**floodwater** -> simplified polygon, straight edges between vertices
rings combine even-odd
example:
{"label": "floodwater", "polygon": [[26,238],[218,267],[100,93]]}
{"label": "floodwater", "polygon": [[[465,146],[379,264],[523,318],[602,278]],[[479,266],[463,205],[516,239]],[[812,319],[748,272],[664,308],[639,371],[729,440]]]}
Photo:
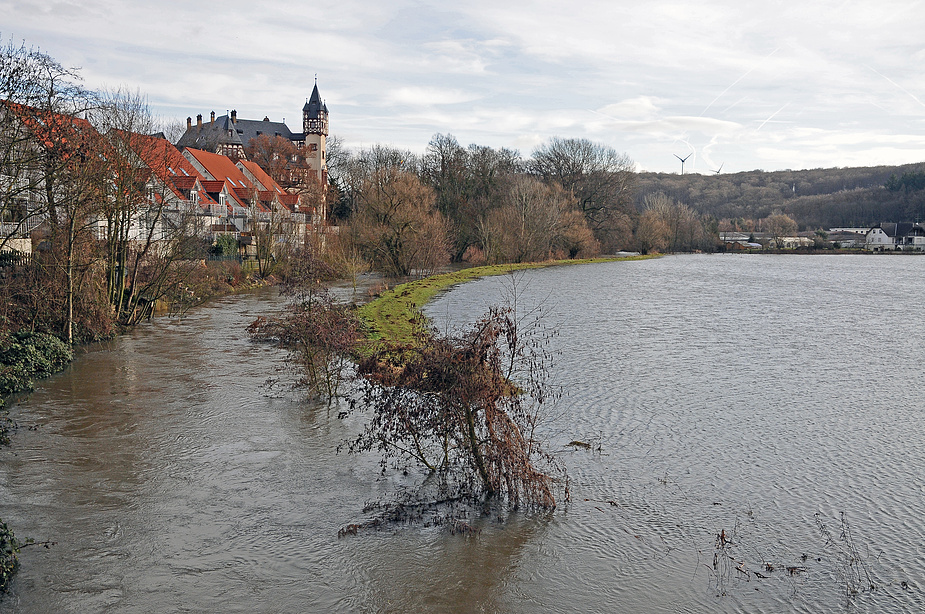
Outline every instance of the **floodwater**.
{"label": "floodwater", "polygon": [[[376,457],[338,454],[337,445],[361,426],[361,416],[337,419],[338,408],[313,405],[288,389],[280,351],[248,342],[243,328],[257,315],[278,312],[284,305],[272,292],[222,299],[180,320],[162,318],[89,351],[10,410],[20,428],[0,454],[0,516],[22,536],[57,544],[23,549],[21,569],[0,604],[2,612],[902,612],[925,610],[925,406],[921,364],[925,343],[921,301],[925,259],[915,257],[703,255],[547,269],[464,284],[431,303],[427,312],[440,328],[471,321],[516,286],[520,309],[539,308],[548,327],[557,332],[554,382],[566,393],[549,414],[541,435],[569,468],[572,499],[550,514],[520,514],[501,524],[489,518],[472,520],[482,532],[471,537],[420,524],[365,531],[338,539],[338,528],[370,519],[364,504],[384,500],[415,477],[380,473]],[[566,445],[574,439],[592,444],[592,450]]]}

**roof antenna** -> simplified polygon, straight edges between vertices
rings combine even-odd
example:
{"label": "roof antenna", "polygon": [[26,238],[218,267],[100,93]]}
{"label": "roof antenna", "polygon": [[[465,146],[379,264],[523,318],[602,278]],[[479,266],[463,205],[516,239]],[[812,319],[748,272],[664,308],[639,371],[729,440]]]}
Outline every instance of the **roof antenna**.
{"label": "roof antenna", "polygon": [[683,158],[682,158],[676,154],[674,154],[676,158],[678,158],[681,162],[681,175],[683,175],[684,165],[685,161],[693,154],[689,153],[688,155]]}

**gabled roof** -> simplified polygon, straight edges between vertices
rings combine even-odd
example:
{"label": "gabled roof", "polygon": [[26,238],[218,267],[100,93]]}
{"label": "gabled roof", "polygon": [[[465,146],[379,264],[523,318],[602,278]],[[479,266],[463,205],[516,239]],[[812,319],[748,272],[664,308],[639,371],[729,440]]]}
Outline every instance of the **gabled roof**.
{"label": "gabled roof", "polygon": [[191,176],[173,177],[172,180],[173,184],[179,189],[188,191],[192,189],[196,185],[198,178],[198,172],[196,176]]}
{"label": "gabled roof", "polygon": [[903,223],[882,223],[872,227],[871,231],[879,228],[888,236],[892,238],[910,236],[910,235],[919,236],[925,236],[925,228],[917,223],[901,222]]}
{"label": "gabled roof", "polygon": [[300,198],[298,194],[292,194],[286,193],[278,196],[280,203],[290,211],[293,212],[299,212]]}
{"label": "gabled roof", "polygon": [[228,180],[234,189],[247,189],[255,187],[251,181],[231,159],[226,156],[192,148],[186,148],[183,154],[203,175],[206,179],[219,180]]}
{"label": "gabled roof", "polygon": [[79,151],[87,149],[93,143],[100,143],[98,131],[85,119],[70,115],[36,108],[3,100],[2,105],[14,113],[40,145],[48,150],[57,152],[62,160],[66,160]]}
{"label": "gabled roof", "polygon": [[112,134],[131,149],[143,165],[163,184],[167,186],[181,199],[189,199],[191,189],[200,174],[192,164],[171,144],[164,138],[157,136],[134,133],[118,130],[113,130]]}
{"label": "gabled roof", "polygon": [[209,194],[207,190],[202,186],[203,181],[198,174],[194,177],[180,176],[172,177],[171,182],[174,188],[181,194],[184,199],[191,200],[191,193],[194,189],[197,191],[199,203],[202,207],[218,203]]}
{"label": "gabled roof", "polygon": [[205,192],[213,202],[220,203],[221,199],[220,195],[224,193],[227,197],[225,204],[230,211],[234,206],[244,208],[248,207],[246,203],[230,185],[226,180],[201,180],[201,184]]}

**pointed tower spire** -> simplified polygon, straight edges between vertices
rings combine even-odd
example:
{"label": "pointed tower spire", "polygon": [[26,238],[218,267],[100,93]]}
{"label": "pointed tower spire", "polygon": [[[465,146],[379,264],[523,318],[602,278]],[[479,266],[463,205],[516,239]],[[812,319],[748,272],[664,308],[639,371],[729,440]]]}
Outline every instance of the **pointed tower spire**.
{"label": "pointed tower spire", "polygon": [[317,76],[311,95],[303,107],[303,129],[305,134],[328,134],[328,114],[326,106],[321,99],[317,84]]}
{"label": "pointed tower spire", "polygon": [[327,185],[326,148],[326,138],[328,134],[328,110],[321,98],[318,88],[316,75],[313,89],[303,108],[304,155],[309,167],[315,172],[322,185]]}

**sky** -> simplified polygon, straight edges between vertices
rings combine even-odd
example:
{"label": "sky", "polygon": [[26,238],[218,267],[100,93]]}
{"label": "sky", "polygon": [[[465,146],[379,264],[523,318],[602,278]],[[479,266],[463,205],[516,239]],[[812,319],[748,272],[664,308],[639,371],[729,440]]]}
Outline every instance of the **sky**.
{"label": "sky", "polygon": [[641,171],[680,172],[704,173],[925,163],[925,0],[725,0],[581,1],[470,0],[466,2],[342,0],[328,2],[226,1],[0,0],[0,36],[41,49],[66,66],[79,67],[85,85],[93,89],[122,87],[145,94],[154,113],[168,123],[236,109],[240,118],[281,120],[301,132],[301,109],[316,80],[330,113],[330,130],[348,149],[380,144],[422,153],[435,133],[452,134],[461,143],[516,149],[525,157],[551,137],[586,138],[627,154]]}

